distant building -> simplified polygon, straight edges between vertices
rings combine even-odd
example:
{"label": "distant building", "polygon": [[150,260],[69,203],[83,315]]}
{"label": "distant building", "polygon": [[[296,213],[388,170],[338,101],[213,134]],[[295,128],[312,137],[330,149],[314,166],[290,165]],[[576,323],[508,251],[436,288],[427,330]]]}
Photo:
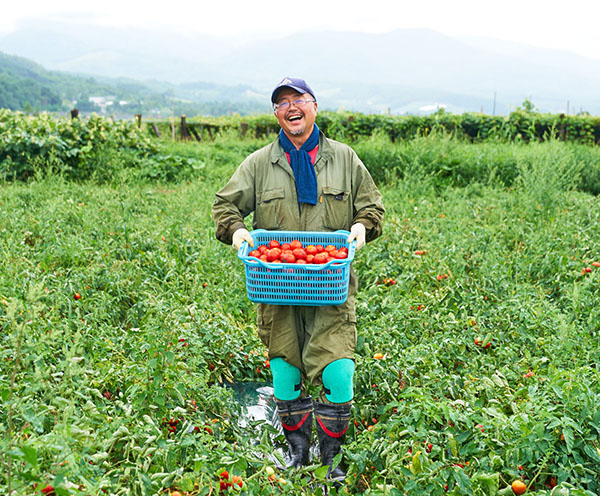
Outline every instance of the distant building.
{"label": "distant building", "polygon": [[89,98],[89,102],[96,106],[100,108],[101,113],[105,114],[107,107],[112,106],[116,97],[114,96],[93,96]]}

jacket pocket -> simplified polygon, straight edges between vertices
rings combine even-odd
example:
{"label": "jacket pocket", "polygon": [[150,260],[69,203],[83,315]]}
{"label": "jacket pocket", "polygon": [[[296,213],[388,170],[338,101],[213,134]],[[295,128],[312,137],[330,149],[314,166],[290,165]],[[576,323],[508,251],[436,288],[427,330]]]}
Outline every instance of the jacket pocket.
{"label": "jacket pocket", "polygon": [[259,194],[259,201],[258,201],[255,213],[255,223],[258,228],[270,230],[277,229],[281,223],[283,213],[282,211],[285,198],[285,193],[284,188],[274,188],[276,189],[266,190]]}
{"label": "jacket pocket", "polygon": [[352,209],[350,192],[342,189],[330,187],[324,187],[322,191],[322,195],[325,208],[324,213],[323,224],[325,228],[333,230],[348,230],[352,219]]}

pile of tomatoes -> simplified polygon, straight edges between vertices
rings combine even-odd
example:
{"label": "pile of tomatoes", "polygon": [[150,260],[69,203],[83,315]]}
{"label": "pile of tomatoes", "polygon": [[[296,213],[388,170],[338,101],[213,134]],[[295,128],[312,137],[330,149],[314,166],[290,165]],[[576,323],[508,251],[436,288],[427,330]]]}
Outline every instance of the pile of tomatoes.
{"label": "pile of tomatoes", "polygon": [[282,243],[272,238],[267,245],[262,245],[249,252],[248,256],[257,258],[262,261],[276,263],[303,264],[324,264],[333,260],[342,260],[348,258],[348,249],[345,247],[338,248],[333,245],[321,246],[323,245],[307,245],[305,248],[299,240],[294,240],[288,243]]}

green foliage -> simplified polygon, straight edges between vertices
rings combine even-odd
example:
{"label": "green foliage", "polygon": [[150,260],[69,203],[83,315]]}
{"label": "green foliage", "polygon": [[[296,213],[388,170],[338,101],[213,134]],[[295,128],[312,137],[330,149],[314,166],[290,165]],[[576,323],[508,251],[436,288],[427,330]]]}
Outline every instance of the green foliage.
{"label": "green foliage", "polygon": [[550,140],[546,143],[533,142],[526,146],[516,143],[487,142],[468,144],[439,132],[434,133],[427,137],[418,137],[408,141],[393,142],[381,132],[376,132],[373,136],[356,142],[352,145],[375,179],[382,184],[387,184],[399,178],[414,177],[427,178],[430,183],[440,189],[450,186],[464,187],[470,184],[498,185],[506,187],[520,185],[532,201],[538,201],[536,208],[546,209],[546,200],[531,194],[544,189],[553,192],[576,189],[594,194],[600,193],[600,152],[598,148]]}
{"label": "green foliage", "polygon": [[[317,124],[326,135],[334,139],[353,142],[377,134],[386,136],[393,142],[411,140],[418,137],[426,137],[434,133],[440,133],[471,142],[516,142],[547,141],[555,138],[563,141],[590,145],[600,142],[600,118],[586,115],[543,114],[535,112],[530,108],[518,108],[507,116],[493,116],[476,113],[466,113],[461,115],[438,112],[427,116],[411,115],[390,115],[319,111],[317,118]],[[239,137],[273,137],[279,130],[275,118],[271,115],[248,115],[216,118],[195,117],[188,120],[189,126],[197,130],[210,126],[212,134],[233,128]],[[170,121],[160,120],[152,122],[167,136],[171,136]],[[176,136],[181,134],[176,124]],[[202,135],[205,140],[208,135],[202,131]]]}
{"label": "green foliage", "polygon": [[[170,124],[163,122],[162,139],[152,138],[148,127],[140,129],[132,123],[102,118],[95,115],[85,119],[56,119],[44,114],[35,117],[0,110],[0,176],[6,179],[26,179],[40,173],[62,173],[66,178],[83,180],[92,178],[99,182],[148,179],[174,181],[202,176],[205,164],[221,160],[217,155],[228,155],[232,165],[238,165],[245,155],[273,139],[277,124],[272,116],[218,118],[188,120],[188,126],[195,129],[202,142],[186,147],[192,150],[197,147],[198,153],[183,157],[167,152],[176,145],[171,141]],[[384,183],[394,178],[414,174],[431,177],[437,187],[462,186],[475,182],[510,186],[529,170],[527,164],[535,162],[539,150],[530,113],[516,112],[510,115],[514,122],[519,119],[518,129],[531,129],[525,140],[522,133],[508,143],[498,137],[506,134],[504,128],[497,128],[486,138],[472,143],[456,136],[458,128],[443,124],[438,119],[449,119],[458,122],[458,116],[439,113],[432,118],[439,121],[427,124],[426,118],[421,117],[405,121],[410,132],[410,139],[400,139],[396,133],[400,121],[390,116],[363,116],[349,115],[346,128],[339,114],[320,114],[320,124],[336,138],[349,139],[377,181]],[[600,156],[597,148],[575,143],[563,143],[554,132],[546,132],[547,142],[553,143],[554,160],[573,174],[570,180],[580,190],[596,194],[600,193]],[[462,123],[469,130],[469,116],[465,115]],[[519,146],[523,141],[531,143],[530,147]]]}
{"label": "green foliage", "polygon": [[[243,267],[229,248],[215,241],[210,209],[216,192],[246,155],[268,142],[270,138],[238,140],[238,130],[221,131],[210,142],[150,142],[130,125],[102,120],[54,122],[44,115],[34,119],[8,113],[1,122],[14,118],[12,141],[36,166],[0,189],[0,465],[0,493],[35,494],[34,484],[54,484],[57,494],[164,494],[176,488],[187,496],[217,494],[222,470],[244,478],[243,494],[325,494],[318,465],[295,472],[275,471],[286,483],[269,480],[267,470],[276,463],[272,440],[282,436],[261,420],[238,424],[242,411],[227,383],[271,380],[263,347],[255,332],[255,307],[246,299]],[[348,494],[511,495],[510,482],[519,477],[530,486],[527,494],[592,496],[600,491],[600,405],[599,336],[600,228],[596,192],[581,188],[588,170],[599,170],[596,147],[560,142],[466,142],[437,129],[408,141],[393,140],[382,130],[355,142],[355,148],[379,181],[387,211],[383,236],[357,253],[354,265],[361,283],[357,297],[358,335],[355,399],[344,458],[348,465]],[[74,142],[76,158],[69,162],[68,145]],[[3,168],[9,159],[2,140]],[[479,336],[490,348],[474,344]]]}
{"label": "green foliage", "polygon": [[[86,119],[56,119],[46,114],[33,117],[0,109],[0,176],[4,179],[27,179],[38,173],[56,172],[72,179],[87,179],[95,176],[100,178],[113,176],[116,170],[137,165],[139,158],[157,151],[157,145],[143,135],[134,124],[121,121],[116,122],[93,115]],[[135,155],[128,152],[135,151]]]}

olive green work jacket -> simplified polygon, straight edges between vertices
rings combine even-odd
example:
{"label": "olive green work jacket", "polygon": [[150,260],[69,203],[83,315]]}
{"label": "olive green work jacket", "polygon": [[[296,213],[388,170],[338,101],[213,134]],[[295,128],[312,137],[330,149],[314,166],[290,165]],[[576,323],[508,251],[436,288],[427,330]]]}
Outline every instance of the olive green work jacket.
{"label": "olive green work jacket", "polygon": [[246,227],[243,219],[253,212],[252,229],[260,229],[286,231],[313,231],[322,232],[340,230],[349,230],[354,223],[360,222],[366,227],[366,240],[370,241],[381,235],[384,212],[382,197],[367,169],[352,148],[342,143],[327,138],[320,132],[319,147],[314,164],[318,186],[318,199],[316,205],[305,204],[299,205],[293,172],[278,139],[248,156],[241,164],[226,185],[217,193],[212,209],[217,239],[231,245],[233,233],[238,229]]}

